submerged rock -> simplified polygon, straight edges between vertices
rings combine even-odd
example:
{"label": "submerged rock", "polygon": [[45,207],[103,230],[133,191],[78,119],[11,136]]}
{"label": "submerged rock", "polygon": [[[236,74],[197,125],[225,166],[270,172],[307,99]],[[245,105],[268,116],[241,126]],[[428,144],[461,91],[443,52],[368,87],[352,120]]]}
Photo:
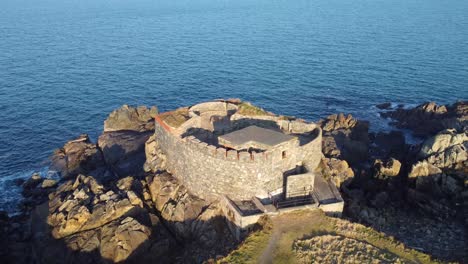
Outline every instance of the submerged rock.
{"label": "submerged rock", "polygon": [[437,105],[436,103],[432,102],[425,103],[411,109],[406,109],[400,108],[393,111],[386,112],[380,114],[384,117],[389,117],[396,120],[396,125],[401,128],[407,128],[413,130],[414,134],[418,136],[428,136],[433,135],[442,130],[449,128],[455,129],[459,131],[466,131],[468,124],[468,101],[462,101],[454,104],[446,106],[444,105]]}
{"label": "submerged rock", "polygon": [[389,109],[391,107],[391,103],[387,102],[379,104],[378,104],[375,106],[379,109]]}

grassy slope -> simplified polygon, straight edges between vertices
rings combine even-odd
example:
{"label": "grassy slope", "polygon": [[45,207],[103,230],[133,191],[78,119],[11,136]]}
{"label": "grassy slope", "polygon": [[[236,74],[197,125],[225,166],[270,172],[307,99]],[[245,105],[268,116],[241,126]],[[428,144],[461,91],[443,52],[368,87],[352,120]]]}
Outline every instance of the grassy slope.
{"label": "grassy slope", "polygon": [[287,263],[297,263],[297,259],[292,249],[294,241],[301,239],[305,239],[320,235],[329,234],[343,236],[367,243],[389,254],[393,254],[406,261],[417,263],[438,263],[430,259],[429,255],[407,248],[401,243],[370,228],[357,224],[351,223],[345,220],[330,218],[326,216],[319,210],[313,211],[300,211],[282,215],[271,219],[271,226],[255,232],[248,237],[237,250],[233,251],[230,255],[219,262],[222,263],[256,263],[260,262]]}

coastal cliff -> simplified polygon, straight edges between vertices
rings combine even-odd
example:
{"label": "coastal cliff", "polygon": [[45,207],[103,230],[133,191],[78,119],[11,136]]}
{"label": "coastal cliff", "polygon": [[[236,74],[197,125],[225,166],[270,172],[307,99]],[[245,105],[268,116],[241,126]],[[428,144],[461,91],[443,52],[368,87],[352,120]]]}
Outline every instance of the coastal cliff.
{"label": "coastal cliff", "polygon": [[[13,217],[2,214],[0,220],[2,224],[0,257],[10,263],[110,263],[114,262],[171,263],[236,262],[239,255],[252,240],[248,235],[243,245],[230,233],[228,221],[224,218],[220,201],[202,199],[165,169],[165,157],[159,153],[154,133],[157,108],[123,106],[110,114],[104,125],[104,132],[94,144],[87,135],[81,135],[54,152],[51,158],[51,167],[60,173],[60,180],[47,179],[36,174],[22,184],[24,197],[21,214]],[[385,255],[377,243],[362,232],[369,232],[392,245],[392,256],[388,261],[422,259],[426,262],[437,261],[467,261],[468,177],[468,102],[458,102],[452,105],[438,106],[433,103],[426,103],[412,109],[382,109],[381,115],[392,120],[397,128],[411,129],[421,139],[420,143],[408,144],[401,130],[369,133],[369,123],[344,114],[330,115],[317,123],[323,131],[322,150],[324,154],[317,169],[338,187],[345,201],[344,220],[332,220],[326,216],[306,213],[302,215],[284,215],[279,218],[262,222],[252,230],[252,236],[261,236],[265,251],[250,255],[252,262],[272,260],[264,259],[266,255],[277,256],[267,247],[280,247],[285,245],[273,243],[276,230],[290,220],[305,221],[331,221],[329,235],[303,237],[317,232],[318,225],[303,229],[291,243],[293,250],[288,254],[304,262],[322,258],[332,262],[339,243],[364,250],[367,242],[372,245],[371,253],[385,261]],[[331,255],[327,258],[314,244],[328,241]],[[268,112],[252,106],[247,113],[263,114]],[[388,236],[394,237],[398,242],[391,244]]]}

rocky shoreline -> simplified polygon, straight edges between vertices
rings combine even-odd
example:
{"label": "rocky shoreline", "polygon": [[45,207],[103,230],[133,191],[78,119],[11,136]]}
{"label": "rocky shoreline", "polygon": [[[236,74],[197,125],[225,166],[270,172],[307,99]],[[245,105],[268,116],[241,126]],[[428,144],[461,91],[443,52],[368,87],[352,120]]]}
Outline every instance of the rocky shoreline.
{"label": "rocky shoreline", "polygon": [[[160,170],[162,162],[154,151],[154,117],[158,112],[157,108],[123,106],[110,114],[104,125],[104,132],[94,144],[87,135],[82,135],[55,151],[51,159],[51,167],[60,172],[60,180],[45,179],[36,174],[22,184],[24,199],[21,204],[21,214],[10,218],[5,212],[0,214],[1,234],[0,258],[9,263],[108,263],[116,262],[161,263],[193,263],[212,262],[234,250],[239,243],[231,235],[217,202],[209,203],[195,196],[168,173]],[[370,133],[368,122],[343,114],[332,115],[318,122],[323,131],[323,157],[320,169],[338,186],[345,201],[345,218],[372,227],[401,241],[407,246],[427,253],[439,260],[468,262],[467,230],[468,221],[468,101],[445,105],[426,103],[411,109],[398,108],[392,109],[389,103],[378,105],[382,117],[391,119],[394,127],[408,129],[423,140],[421,144],[407,144],[401,131]]]}

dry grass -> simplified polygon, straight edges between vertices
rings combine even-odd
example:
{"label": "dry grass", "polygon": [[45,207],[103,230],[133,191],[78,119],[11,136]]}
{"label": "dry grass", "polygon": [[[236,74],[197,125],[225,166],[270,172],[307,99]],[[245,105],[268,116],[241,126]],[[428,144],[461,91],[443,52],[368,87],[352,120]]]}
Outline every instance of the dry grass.
{"label": "dry grass", "polygon": [[166,112],[159,115],[159,116],[165,123],[171,127],[176,128],[183,124],[185,122],[189,119],[189,109],[186,107],[182,108],[180,108],[170,112]]}
{"label": "dry grass", "polygon": [[270,219],[266,218],[263,218],[260,223],[261,227],[260,230],[257,231],[248,236],[245,241],[241,244],[239,248],[233,251],[225,258],[219,261],[219,263],[237,263],[241,264],[246,263],[258,263],[259,258],[265,250],[271,237],[272,228]]}
{"label": "dry grass", "polygon": [[293,250],[298,259],[298,263],[405,263],[400,258],[395,255],[364,242],[342,236],[326,234],[326,235],[316,236],[310,239],[300,240],[296,241],[293,246]]}
{"label": "dry grass", "polygon": [[[354,263],[359,263],[361,259],[372,259],[364,263],[383,263],[387,262],[414,263],[438,263],[425,254],[408,248],[394,239],[367,227],[340,219],[327,217],[319,210],[312,211],[297,211],[272,218],[272,229],[256,231],[249,236],[241,246],[224,259],[220,263],[302,263],[307,262],[312,264],[314,259],[322,259],[321,263],[345,263],[352,262],[353,258],[349,257],[351,253],[355,259]],[[324,247],[318,247],[315,242],[325,242]]]}

